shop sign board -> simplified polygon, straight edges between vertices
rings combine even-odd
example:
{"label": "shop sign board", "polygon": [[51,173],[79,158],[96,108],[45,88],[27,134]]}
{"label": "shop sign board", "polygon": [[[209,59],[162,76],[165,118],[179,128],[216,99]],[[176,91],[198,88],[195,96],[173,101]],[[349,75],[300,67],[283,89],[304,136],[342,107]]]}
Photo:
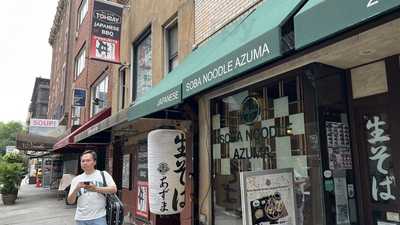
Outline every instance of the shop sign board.
{"label": "shop sign board", "polygon": [[234,77],[248,70],[256,67],[266,62],[281,56],[281,51],[280,42],[281,38],[279,26],[244,44],[240,47],[212,63],[206,66],[197,72],[183,80],[182,87],[183,91],[182,94],[182,98],[186,98],[206,89],[218,84],[226,80]]}
{"label": "shop sign board", "polygon": [[86,99],[86,90],[82,89],[77,89],[77,88],[73,90],[73,106],[78,107],[85,107]]}
{"label": "shop sign board", "polygon": [[128,120],[131,121],[133,120],[144,116],[170,107],[178,104],[181,103],[181,85],[179,85],[174,87],[167,91],[163,92],[156,96],[152,98],[147,100],[148,101],[139,102],[131,107],[130,108],[128,112]]}
{"label": "shop sign board", "polygon": [[368,143],[369,158],[371,186],[371,196],[373,201],[378,202],[383,202],[394,201],[397,199],[395,189],[396,185],[395,178],[392,171],[393,169],[390,142],[391,138],[388,132],[387,122],[384,116],[380,116],[377,114],[370,116],[364,116],[367,139],[365,143]]}
{"label": "shop sign board", "polygon": [[59,122],[58,120],[44,119],[37,119],[31,118],[30,121],[30,127],[50,128],[56,128],[58,126]]}
{"label": "shop sign board", "polygon": [[121,35],[122,15],[123,9],[122,5],[110,2],[95,0],[93,6],[93,13],[92,24],[90,58],[115,63],[120,63],[120,39]]}
{"label": "shop sign board", "polygon": [[240,180],[242,200],[242,209],[243,225],[264,225],[269,224],[292,225],[296,225],[296,202],[294,190],[294,174],[293,169],[289,168],[285,169],[268,170],[252,172],[240,172]]}
{"label": "shop sign board", "polygon": [[[400,6],[400,0],[354,0],[350,1],[346,0],[311,0],[305,5],[294,18],[295,42],[295,47],[298,49],[306,46],[312,43],[328,37],[336,33],[344,30],[348,28],[369,20],[375,17],[396,9]],[[314,22],[318,20],[318,24]],[[336,13],[340,11],[342,13]]]}

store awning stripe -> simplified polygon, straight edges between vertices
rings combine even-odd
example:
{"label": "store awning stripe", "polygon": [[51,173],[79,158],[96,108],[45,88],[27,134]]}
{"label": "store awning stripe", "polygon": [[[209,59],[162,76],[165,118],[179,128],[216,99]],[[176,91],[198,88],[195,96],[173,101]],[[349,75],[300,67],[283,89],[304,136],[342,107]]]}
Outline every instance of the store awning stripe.
{"label": "store awning stripe", "polygon": [[89,120],[85,123],[80,126],[79,128],[72,132],[68,135],[56,143],[53,148],[53,151],[56,151],[61,149],[67,146],[67,145],[74,144],[74,139],[75,135],[76,135],[87,129],[98,122],[103,120],[111,115],[111,108],[107,108],[105,109],[94,116]]}
{"label": "store awning stripe", "polygon": [[294,19],[295,41],[295,48],[300,49],[318,41],[334,36],[337,33],[367,21],[377,16],[388,13],[391,11],[399,8],[400,4],[399,0],[349,0],[309,0],[295,16]]}
{"label": "store awning stripe", "polygon": [[[239,75],[247,70],[277,58],[282,55],[281,42],[281,31],[280,27],[291,17],[302,4],[305,0],[269,0],[261,3],[255,10],[244,15],[239,19],[222,30],[199,47],[190,54],[181,62],[179,66],[166,76],[161,82],[146,93],[146,95],[136,101],[130,108],[128,115],[128,122],[136,119],[181,103],[183,99],[189,97],[229,79]],[[215,71],[219,75],[207,73]]]}

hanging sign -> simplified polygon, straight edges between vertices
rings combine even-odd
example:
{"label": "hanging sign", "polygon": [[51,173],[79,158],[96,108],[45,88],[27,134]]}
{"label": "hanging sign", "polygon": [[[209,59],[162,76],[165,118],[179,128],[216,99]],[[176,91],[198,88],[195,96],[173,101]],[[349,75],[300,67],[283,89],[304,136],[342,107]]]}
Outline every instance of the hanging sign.
{"label": "hanging sign", "polygon": [[74,89],[73,92],[73,106],[78,107],[85,107],[86,97],[86,90],[82,89]]}
{"label": "hanging sign", "polygon": [[91,41],[90,58],[95,59],[116,63],[120,63],[120,42],[122,19],[122,13],[123,9],[121,5],[114,3],[95,0],[93,7],[93,13],[92,26]]}
{"label": "hanging sign", "polygon": [[242,198],[242,215],[244,219],[244,225],[264,225],[268,224],[291,225],[296,225],[296,216],[295,207],[296,207],[294,191],[294,176],[293,169],[279,169],[275,170],[268,170],[252,172],[240,172],[240,179]]}
{"label": "hanging sign", "polygon": [[150,211],[151,212],[158,215],[167,215],[180,213],[185,205],[185,184],[186,180],[185,176],[186,168],[186,144],[185,135],[181,130],[159,129],[150,132],[148,135],[148,177],[149,189]]}

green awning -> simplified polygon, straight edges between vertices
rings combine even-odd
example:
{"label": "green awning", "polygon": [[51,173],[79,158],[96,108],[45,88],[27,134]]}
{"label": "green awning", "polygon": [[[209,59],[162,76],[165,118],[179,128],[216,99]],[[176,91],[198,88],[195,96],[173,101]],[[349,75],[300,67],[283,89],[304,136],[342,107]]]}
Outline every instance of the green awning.
{"label": "green awning", "polygon": [[305,0],[267,0],[259,5],[256,9],[225,28],[191,53],[181,62],[179,66],[170,73],[157,85],[150,90],[131,107],[128,112],[128,121],[130,121],[173,106],[180,103],[184,99],[197,93],[234,77],[250,69],[277,58],[281,56],[283,51],[281,44],[281,27],[300,7]]}
{"label": "green awning", "polygon": [[353,26],[369,20],[377,16],[388,12],[394,10],[400,6],[400,0],[309,0],[301,10],[294,16],[295,44],[296,49],[302,48],[315,42],[324,39]]}

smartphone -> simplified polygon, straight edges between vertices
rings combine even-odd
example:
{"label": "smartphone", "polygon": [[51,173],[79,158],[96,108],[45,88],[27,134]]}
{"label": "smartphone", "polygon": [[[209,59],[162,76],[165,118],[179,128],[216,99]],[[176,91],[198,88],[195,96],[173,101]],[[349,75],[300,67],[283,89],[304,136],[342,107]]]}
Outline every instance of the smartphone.
{"label": "smartphone", "polygon": [[83,183],[86,185],[90,185],[91,182],[89,181],[84,181]]}

